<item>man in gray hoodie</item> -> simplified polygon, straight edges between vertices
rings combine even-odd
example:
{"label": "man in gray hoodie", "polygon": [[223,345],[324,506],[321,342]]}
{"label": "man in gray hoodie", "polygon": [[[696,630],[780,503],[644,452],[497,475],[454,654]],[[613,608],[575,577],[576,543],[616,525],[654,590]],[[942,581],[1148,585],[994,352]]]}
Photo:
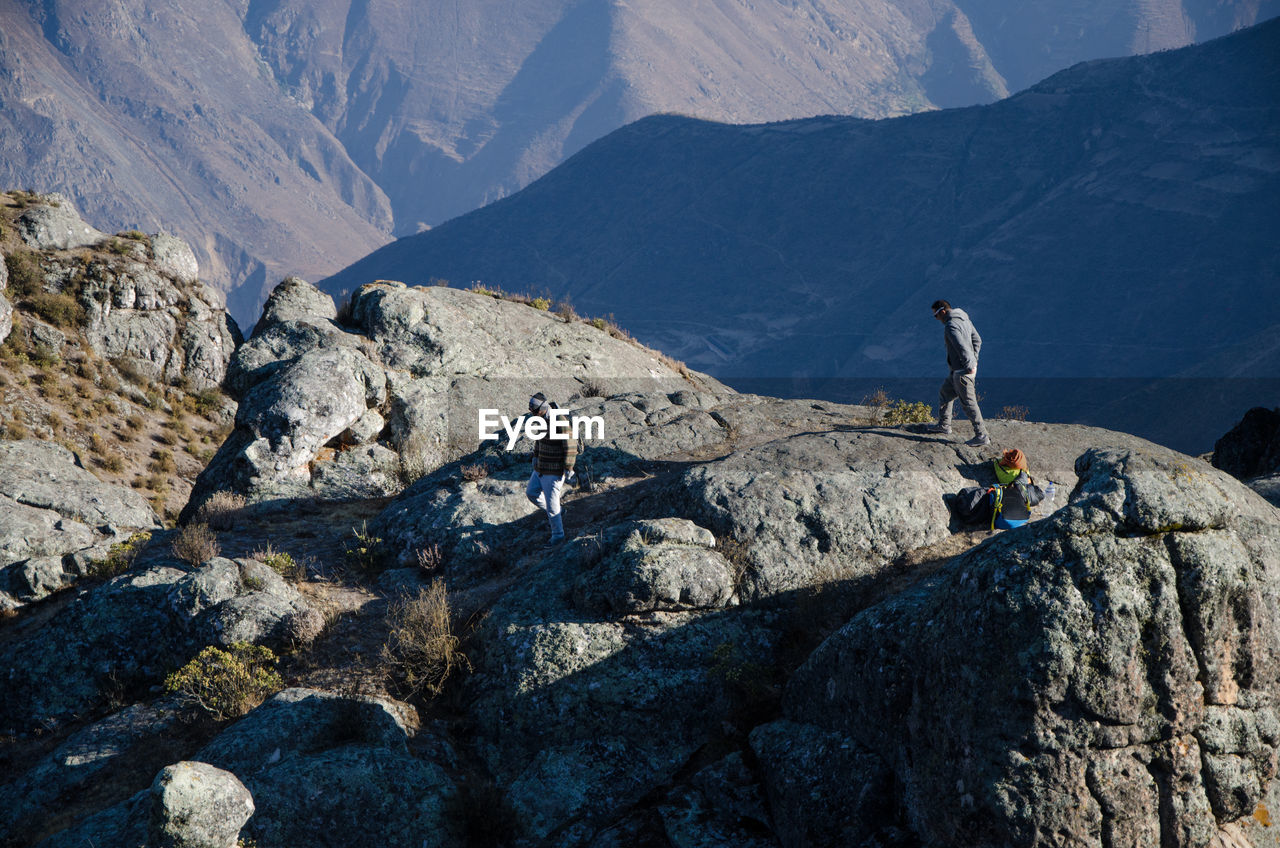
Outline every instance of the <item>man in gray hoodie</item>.
{"label": "man in gray hoodie", "polygon": [[953,402],[959,398],[974,430],[974,438],[965,443],[977,448],[991,443],[977,401],[975,384],[981,340],[968,315],[962,310],[951,306],[948,301],[939,300],[932,304],[933,316],[945,325],[944,338],[950,372],[940,389],[939,404],[939,422],[931,428],[932,432],[947,434],[951,432]]}

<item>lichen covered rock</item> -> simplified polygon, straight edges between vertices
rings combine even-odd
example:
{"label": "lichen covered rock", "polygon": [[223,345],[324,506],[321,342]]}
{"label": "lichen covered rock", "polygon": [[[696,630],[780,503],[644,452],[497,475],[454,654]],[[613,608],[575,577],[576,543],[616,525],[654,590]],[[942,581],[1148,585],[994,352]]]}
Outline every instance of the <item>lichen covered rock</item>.
{"label": "lichen covered rock", "polygon": [[1067,508],[1034,526],[1004,534],[962,556],[932,581],[863,612],[824,644],[796,674],[786,696],[787,717],[846,735],[882,758],[894,774],[909,824],[927,842],[975,845],[1209,844],[1223,826],[1251,815],[1275,775],[1280,738],[1280,525],[1276,511],[1242,485],[1200,464],[1124,450],[1087,451],[1076,464],[1080,478]]}

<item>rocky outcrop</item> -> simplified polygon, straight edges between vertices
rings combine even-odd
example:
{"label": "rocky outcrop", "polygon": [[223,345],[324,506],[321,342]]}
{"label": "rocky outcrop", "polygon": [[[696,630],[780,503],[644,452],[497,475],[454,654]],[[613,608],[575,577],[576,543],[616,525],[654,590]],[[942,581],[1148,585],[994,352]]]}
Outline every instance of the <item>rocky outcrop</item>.
{"label": "rocky outcrop", "polygon": [[[288,689],[276,695],[197,753],[199,759],[240,775],[253,795],[258,811],[245,829],[246,835],[264,845],[356,844],[367,839],[370,820],[378,823],[378,839],[388,843],[432,847],[458,844],[456,831],[445,812],[456,791],[444,768],[451,764],[430,762],[411,755],[406,742],[418,729],[415,711],[406,704],[369,697],[343,697],[307,689]],[[445,749],[446,761],[454,756]]]}
{"label": "rocky outcrop", "polygon": [[149,846],[156,848],[235,848],[242,826],[254,813],[254,801],[249,792],[235,775],[204,763],[183,761],[167,767],[158,774],[151,788],[152,803]]}
{"label": "rocky outcrop", "polygon": [[54,817],[61,802],[88,792],[115,768],[130,757],[147,748],[163,748],[167,739],[181,727],[183,718],[173,699],[162,699],[154,704],[136,704],[119,711],[77,732],[21,775],[12,775],[13,781],[0,786],[0,838],[31,840],[37,830]]}
{"label": "rocky outcrop", "polygon": [[[859,614],[809,658],[790,684],[785,700],[787,718],[854,741],[859,749],[876,755],[893,776],[896,802],[910,826],[926,843],[975,845],[1036,844],[1210,844],[1224,826],[1253,815],[1275,773],[1280,726],[1275,700],[1280,687],[1280,523],[1275,510],[1234,480],[1194,463],[1127,450],[1090,450],[1077,463],[1079,478],[1067,507],[1038,525],[998,537],[959,558],[932,581]],[[756,745],[777,782],[771,793],[781,818],[796,821],[804,799],[786,791],[785,773],[812,773],[797,754],[777,748],[762,731]],[[821,805],[816,819],[852,828],[858,817],[835,806],[840,796]],[[851,768],[848,777],[874,786],[876,769]]]}
{"label": "rocky outcrop", "polygon": [[[635,389],[673,393],[693,389],[729,392],[714,380],[674,369],[656,354],[582,322],[571,322],[529,305],[442,287],[414,288],[383,282],[364,286],[352,297],[350,328],[337,325],[332,300],[304,281],[289,277],[273,293],[251,339],[238,351],[231,365],[228,384],[242,398],[235,431],[197,483],[186,516],[215,491],[232,489],[258,501],[286,496],[331,499],[392,494],[404,484],[396,477],[416,478],[472,450],[478,442],[478,409],[495,408],[513,416],[525,412],[528,396],[541,389],[562,402],[585,391],[621,393]],[[354,446],[364,451],[355,458],[345,456]]]}
{"label": "rocky outcrop", "polygon": [[77,314],[66,316],[97,356],[114,360],[146,380],[183,385],[195,391],[221,386],[228,362],[241,338],[238,328],[223,308],[220,295],[199,280],[199,269],[190,245],[166,233],[149,236],[134,232],[110,238],[85,224],[65,201],[56,195],[37,199],[14,222],[28,249],[27,266],[34,270],[45,293],[67,296],[75,302]]}
{"label": "rocky outcrop", "polygon": [[7,682],[0,690],[0,733],[25,732],[41,724],[52,726],[75,715],[83,715],[105,704],[109,690],[151,685],[187,661],[204,645],[250,640],[281,650],[309,642],[324,625],[321,614],[272,570],[252,560],[213,559],[192,570],[165,556],[153,543],[135,570],[85,590],[35,632],[18,632],[0,646]]}
{"label": "rocky outcrop", "polygon": [[103,258],[90,262],[84,272],[79,296],[86,309],[85,338],[98,355],[112,359],[124,359],[148,379],[173,383],[183,380],[195,391],[220,386],[226,374],[227,365],[241,338],[237,327],[222,307],[217,293],[193,278],[180,248],[172,245],[171,238],[162,243],[167,245],[164,261],[150,263],[133,258]]}
{"label": "rocky outcrop", "polygon": [[67,197],[60,194],[52,194],[40,198],[40,203],[27,209],[17,218],[16,227],[24,243],[36,250],[65,250],[96,245],[107,235],[95,229],[85,222]]}
{"label": "rocky outcrop", "polygon": [[104,483],[80,465],[78,457],[66,448],[47,442],[29,439],[21,441],[0,441],[0,606],[9,607],[39,599],[66,586],[85,574],[93,560],[106,558],[110,545],[124,541],[135,531],[159,528],[159,520],[147,500],[131,488]]}

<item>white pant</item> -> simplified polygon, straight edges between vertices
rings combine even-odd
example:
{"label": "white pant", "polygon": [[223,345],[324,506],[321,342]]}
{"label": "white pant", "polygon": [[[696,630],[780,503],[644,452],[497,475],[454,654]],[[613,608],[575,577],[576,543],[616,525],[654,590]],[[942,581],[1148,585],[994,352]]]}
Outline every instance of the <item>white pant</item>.
{"label": "white pant", "polygon": [[551,532],[551,539],[555,541],[564,537],[563,523],[560,500],[565,480],[565,475],[539,474],[535,472],[531,475],[525,494],[533,504],[546,512]]}

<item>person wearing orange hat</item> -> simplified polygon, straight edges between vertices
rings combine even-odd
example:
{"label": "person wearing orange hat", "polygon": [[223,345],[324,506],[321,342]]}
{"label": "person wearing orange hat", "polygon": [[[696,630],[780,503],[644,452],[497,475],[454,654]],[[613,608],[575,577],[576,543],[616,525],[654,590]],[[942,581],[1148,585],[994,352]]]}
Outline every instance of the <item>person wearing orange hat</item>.
{"label": "person wearing orange hat", "polygon": [[992,503],[991,529],[1008,529],[1026,524],[1031,518],[1031,508],[1042,502],[1046,496],[1045,491],[1031,478],[1025,454],[1016,448],[1005,451],[999,459],[992,460],[997,482],[991,493]]}

